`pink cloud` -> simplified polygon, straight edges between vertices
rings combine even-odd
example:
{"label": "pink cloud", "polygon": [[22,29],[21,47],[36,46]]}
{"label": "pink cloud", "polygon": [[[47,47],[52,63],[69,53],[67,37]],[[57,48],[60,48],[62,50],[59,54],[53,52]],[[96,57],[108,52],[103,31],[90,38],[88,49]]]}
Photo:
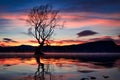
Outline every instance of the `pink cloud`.
{"label": "pink cloud", "polygon": [[87,26],[95,26],[108,27],[120,27],[120,21],[112,20],[98,19],[90,19],[88,20],[89,19],[82,21],[67,21],[65,26],[69,28],[77,28]]}
{"label": "pink cloud", "polygon": [[0,15],[0,18],[5,19],[11,19],[9,20],[16,19],[26,19],[28,17],[24,14],[12,14],[8,13],[4,13]]}
{"label": "pink cloud", "polygon": [[27,26],[25,19],[26,20],[27,19],[27,15],[25,14],[24,14],[20,13],[22,14],[18,13],[19,14],[14,13],[14,14],[9,13],[5,13],[0,15],[0,19],[10,20],[9,21],[9,23],[5,24],[1,24],[4,26],[18,27],[22,27]]}
{"label": "pink cloud", "polygon": [[67,20],[65,21],[67,22],[65,26],[69,28],[81,27],[88,26],[97,26],[112,27],[119,27],[120,26],[119,22],[120,24],[120,20],[119,16],[120,18],[120,13],[116,14],[103,14],[91,13],[81,12],[79,13],[62,13],[62,16],[61,16],[63,20]]}
{"label": "pink cloud", "polygon": [[[120,18],[120,13],[116,14],[104,14],[92,13],[88,12],[90,13],[84,12],[81,12],[77,13],[62,13],[60,14],[62,19],[62,21],[66,21],[65,26],[65,27],[70,28],[77,28],[87,26],[99,26],[103,27],[101,26],[108,27],[120,27],[120,21],[119,16]],[[25,20],[27,19],[27,14],[21,14],[23,13],[19,14],[9,14],[3,13],[5,14],[1,14],[0,17],[1,19],[5,19],[14,20],[11,24],[13,26],[25,26],[26,24]]]}

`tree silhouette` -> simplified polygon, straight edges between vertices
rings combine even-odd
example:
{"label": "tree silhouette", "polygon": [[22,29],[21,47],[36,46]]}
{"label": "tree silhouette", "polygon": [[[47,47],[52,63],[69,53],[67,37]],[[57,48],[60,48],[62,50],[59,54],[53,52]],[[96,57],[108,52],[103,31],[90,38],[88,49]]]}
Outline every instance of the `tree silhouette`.
{"label": "tree silhouette", "polygon": [[28,29],[29,33],[30,34],[36,38],[36,40],[37,40],[39,44],[38,48],[39,50],[43,47],[45,43],[47,43],[49,39],[50,39],[53,34],[56,27],[61,27],[63,26],[59,24],[59,22],[60,18],[58,14],[59,12],[59,10],[54,10],[52,6],[47,4],[46,5],[42,5],[38,6],[32,8],[29,13],[28,16],[27,22],[32,26]]}

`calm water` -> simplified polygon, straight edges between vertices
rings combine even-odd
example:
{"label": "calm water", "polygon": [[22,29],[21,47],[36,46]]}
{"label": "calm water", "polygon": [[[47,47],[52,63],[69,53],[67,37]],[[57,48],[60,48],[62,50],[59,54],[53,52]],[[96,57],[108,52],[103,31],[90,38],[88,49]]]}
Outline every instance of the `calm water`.
{"label": "calm water", "polygon": [[0,80],[120,80],[119,75],[120,77],[120,54],[118,53],[79,53],[46,53],[46,55],[42,57],[34,56],[33,57],[33,53],[0,53]]}

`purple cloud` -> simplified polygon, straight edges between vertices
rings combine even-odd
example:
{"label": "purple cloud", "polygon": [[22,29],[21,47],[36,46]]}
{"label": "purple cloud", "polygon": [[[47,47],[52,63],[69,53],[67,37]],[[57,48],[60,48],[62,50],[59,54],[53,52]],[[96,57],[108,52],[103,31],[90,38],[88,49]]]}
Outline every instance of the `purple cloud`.
{"label": "purple cloud", "polygon": [[90,36],[93,35],[98,34],[98,33],[90,30],[87,30],[77,33],[78,37]]}
{"label": "purple cloud", "polygon": [[16,43],[18,42],[9,38],[3,38],[3,42],[12,42]]}

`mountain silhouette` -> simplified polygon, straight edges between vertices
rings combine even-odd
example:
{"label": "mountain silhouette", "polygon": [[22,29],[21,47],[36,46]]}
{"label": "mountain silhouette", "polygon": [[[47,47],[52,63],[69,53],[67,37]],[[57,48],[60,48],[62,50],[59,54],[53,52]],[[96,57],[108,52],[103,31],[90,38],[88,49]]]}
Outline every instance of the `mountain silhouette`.
{"label": "mountain silhouette", "polygon": [[[95,42],[91,42],[83,44],[74,45],[64,46],[45,46],[42,50],[42,51],[47,52],[108,52],[113,53],[111,52],[115,53],[113,52],[118,53],[120,52],[120,46],[116,45],[113,41],[97,41]],[[35,50],[35,46],[23,45],[19,46],[7,47],[1,47],[0,45],[0,52],[33,52]]]}

